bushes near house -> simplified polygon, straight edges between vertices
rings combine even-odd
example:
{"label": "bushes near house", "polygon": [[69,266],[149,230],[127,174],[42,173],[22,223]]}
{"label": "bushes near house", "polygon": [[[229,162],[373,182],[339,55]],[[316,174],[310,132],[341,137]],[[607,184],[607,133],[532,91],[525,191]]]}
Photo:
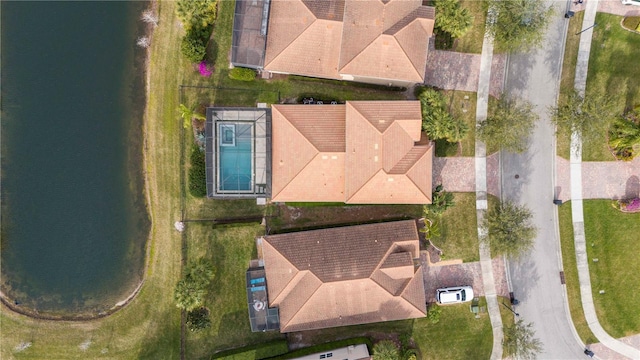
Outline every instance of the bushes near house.
{"label": "bushes near house", "polygon": [[229,72],[229,76],[231,79],[243,81],[252,81],[256,78],[256,74],[255,70],[247,68],[238,67],[235,67]]}
{"label": "bushes near house", "polygon": [[203,197],[207,195],[206,184],[206,175],[205,152],[196,145],[193,145],[190,160],[190,165],[188,175],[188,185],[190,194],[195,197]]}

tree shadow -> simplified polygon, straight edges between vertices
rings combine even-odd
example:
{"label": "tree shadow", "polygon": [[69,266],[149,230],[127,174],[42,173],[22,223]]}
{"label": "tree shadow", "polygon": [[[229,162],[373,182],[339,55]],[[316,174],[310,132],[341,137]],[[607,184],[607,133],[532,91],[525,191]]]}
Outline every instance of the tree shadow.
{"label": "tree shadow", "polygon": [[640,197],[640,180],[637,175],[632,175],[634,176],[629,177],[626,182],[625,193],[625,198],[627,199],[631,199]]}
{"label": "tree shadow", "polygon": [[530,78],[530,73],[534,64],[534,56],[530,53],[515,53],[510,55],[510,58],[508,66],[506,70],[506,83],[504,91],[522,98],[524,98],[523,94],[526,92]]}
{"label": "tree shadow", "polygon": [[[535,287],[535,285],[539,280],[540,276],[537,270],[537,266],[530,257],[526,258],[509,260],[510,276],[514,285],[513,291],[516,298],[521,301],[526,301],[529,297],[531,295],[530,290]],[[516,284],[524,284],[524,286],[519,286]]]}

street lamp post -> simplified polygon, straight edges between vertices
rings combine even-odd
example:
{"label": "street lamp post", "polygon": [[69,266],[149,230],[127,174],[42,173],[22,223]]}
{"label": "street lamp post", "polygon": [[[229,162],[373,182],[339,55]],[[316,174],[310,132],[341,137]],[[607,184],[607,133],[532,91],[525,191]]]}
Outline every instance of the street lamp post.
{"label": "street lamp post", "polygon": [[502,305],[513,313],[515,314],[515,316],[519,317],[519,313],[515,312],[514,310],[502,302],[500,302]]}
{"label": "street lamp post", "polygon": [[586,28],[582,30],[575,34],[576,35],[582,34],[581,33],[586,31],[596,26],[597,24],[598,23],[594,23],[593,25]]}

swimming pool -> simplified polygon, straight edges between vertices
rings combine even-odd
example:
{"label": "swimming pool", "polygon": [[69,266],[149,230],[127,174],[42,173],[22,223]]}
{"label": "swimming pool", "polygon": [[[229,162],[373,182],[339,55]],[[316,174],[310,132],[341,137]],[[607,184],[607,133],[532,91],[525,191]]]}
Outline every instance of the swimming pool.
{"label": "swimming pool", "polygon": [[242,123],[238,122],[218,122],[218,191],[253,191],[253,163],[252,138],[253,124]]}

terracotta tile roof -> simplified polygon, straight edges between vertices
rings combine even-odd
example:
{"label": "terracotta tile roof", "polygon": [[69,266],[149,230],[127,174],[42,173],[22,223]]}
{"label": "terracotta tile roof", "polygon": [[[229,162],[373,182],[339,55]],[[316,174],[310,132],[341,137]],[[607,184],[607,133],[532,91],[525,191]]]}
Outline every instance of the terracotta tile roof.
{"label": "terracotta tile roof", "polygon": [[[340,39],[342,32],[341,13],[332,10],[330,6],[312,6],[313,11],[300,0],[273,0],[271,6],[265,55],[265,69],[272,71],[328,78],[339,78],[338,69],[338,61],[340,50]],[[336,20],[326,20],[332,16],[336,17]],[[339,1],[333,7],[339,7]]]}
{"label": "terracotta tile roof", "polygon": [[344,202],[344,168],[345,120],[344,105],[272,105],[272,201],[321,201]]}
{"label": "terracotta tile roof", "polygon": [[264,258],[270,306],[279,306],[281,332],[287,332],[356,324],[421,317],[427,314],[421,266],[414,266],[413,259],[419,257],[419,241],[415,221],[400,221],[396,222],[355,226],[264,236]]}
{"label": "terracotta tile roof", "polygon": [[426,204],[431,202],[431,173],[433,146],[428,142],[424,145],[418,145],[414,143],[420,141],[421,113],[419,101],[389,101],[359,102],[347,102],[346,153],[345,165],[349,171],[345,173],[346,181],[345,190],[348,203],[407,203]]}
{"label": "terracotta tile roof", "polygon": [[344,75],[382,79],[420,82],[424,81],[429,38],[433,35],[434,8],[421,5],[423,0],[328,0],[324,1],[310,0],[272,0],[265,60],[265,69],[273,71],[339,79]]}
{"label": "terracotta tile roof", "polygon": [[272,110],[272,201],[327,201],[353,203],[416,204],[427,204],[431,202],[431,171],[434,146],[421,134],[421,112],[419,101],[356,101],[341,105],[273,105]]}

